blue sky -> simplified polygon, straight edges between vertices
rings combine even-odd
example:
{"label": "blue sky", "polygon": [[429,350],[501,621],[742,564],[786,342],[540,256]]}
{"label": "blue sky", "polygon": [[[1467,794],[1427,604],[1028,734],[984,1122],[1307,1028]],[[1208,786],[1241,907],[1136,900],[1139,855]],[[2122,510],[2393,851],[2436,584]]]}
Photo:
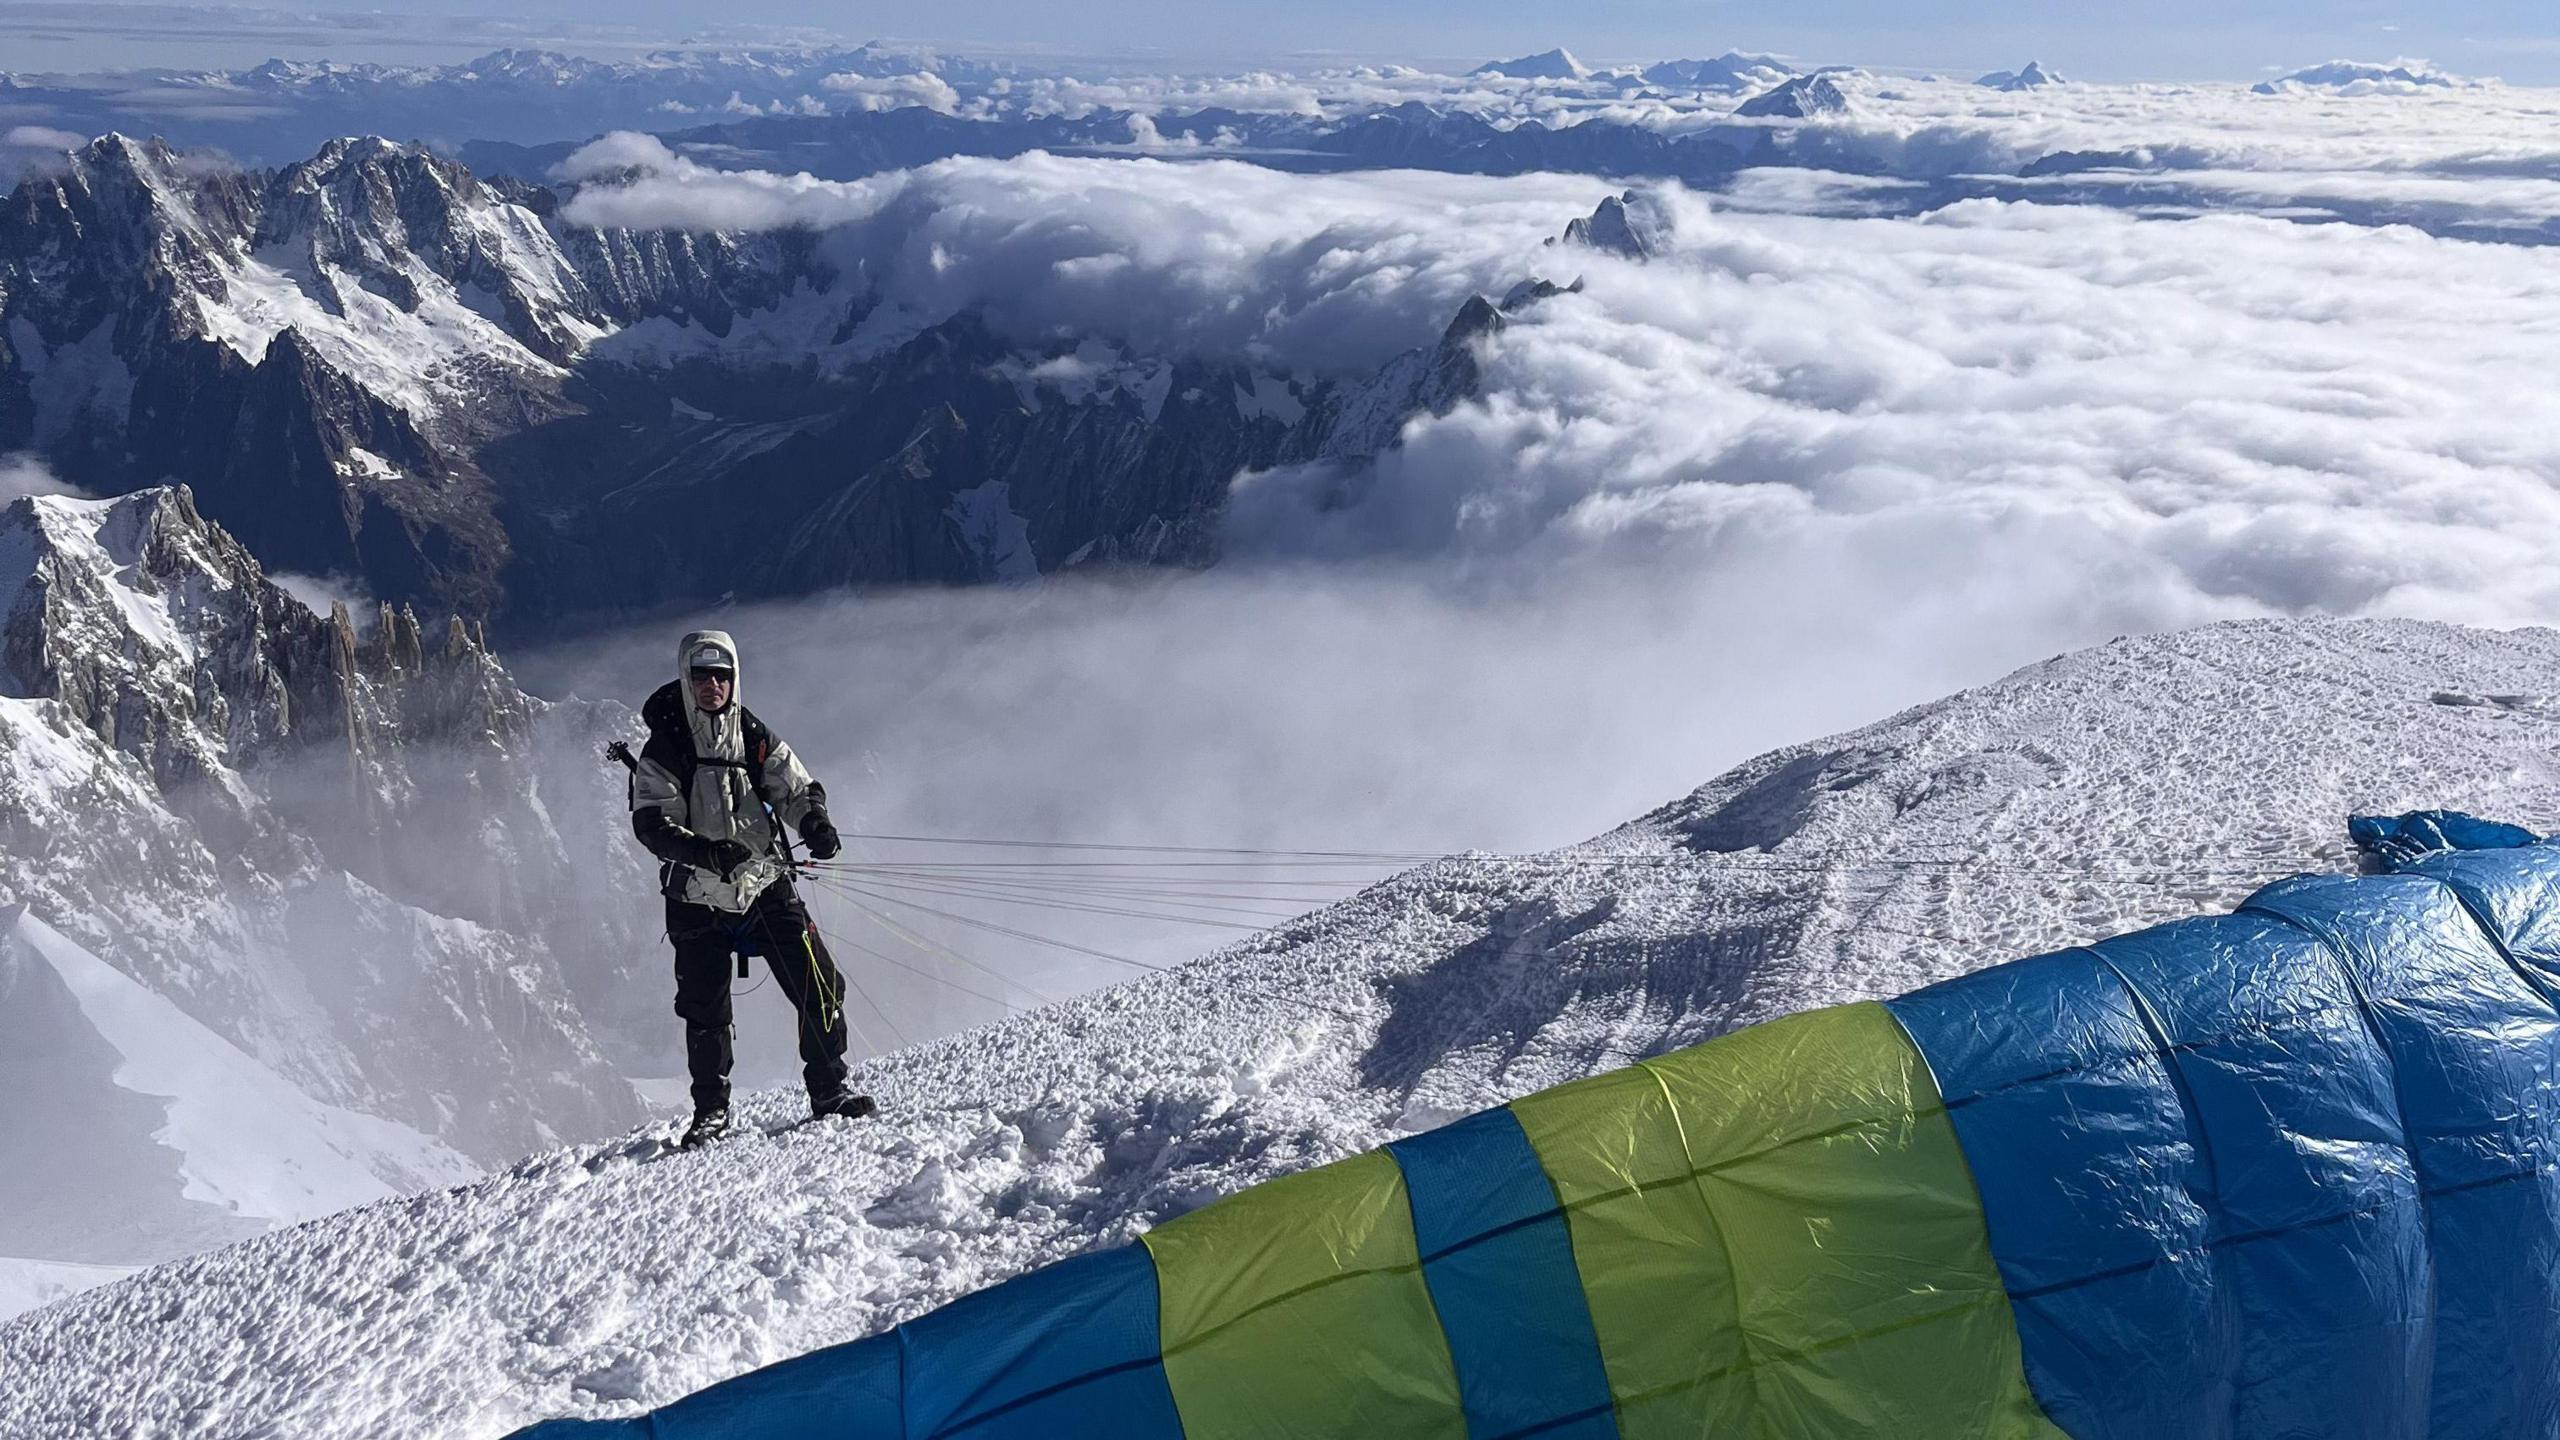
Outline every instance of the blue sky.
{"label": "blue sky", "polygon": [[2325,59],[2424,56],[2461,73],[2499,75],[2520,83],[2560,83],[2560,18],[2548,0],[2453,0],[2449,3],[2158,0],[2138,6],[2086,3],[1971,5],[1942,0],[1820,0],[1748,5],[1697,0],[1609,0],[1573,5],[1517,0],[1262,0],[1128,0],[1071,7],[1034,0],[903,0],[819,8],[782,0],[728,0],[717,7],[674,0],[530,0],[493,18],[488,0],[418,0],[383,7],[360,0],[306,0],[297,13],[58,3],[0,3],[0,69],[249,64],[268,56],[425,60],[459,58],[498,43],[534,43],[604,53],[705,36],[820,29],[851,39],[892,35],[970,53],[1099,57],[1134,65],[1305,65],[1326,57],[1408,60],[1446,68],[1562,44],[1599,62],[1763,48],[1814,61],[1956,72],[2017,65],[2030,58],[2091,79],[2248,79]]}

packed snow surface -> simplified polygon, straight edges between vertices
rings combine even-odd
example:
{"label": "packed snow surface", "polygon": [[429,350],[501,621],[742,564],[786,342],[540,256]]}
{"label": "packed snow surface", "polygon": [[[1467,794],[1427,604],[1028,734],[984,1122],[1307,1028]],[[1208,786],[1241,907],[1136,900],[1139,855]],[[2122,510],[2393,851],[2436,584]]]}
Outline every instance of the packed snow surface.
{"label": "packed snow surface", "polygon": [[1451,857],[1168,974],[869,1062],[855,1078],[885,1102],[878,1120],[802,1125],[795,1094],[749,1097],[741,1136],[698,1153],[670,1153],[663,1128],[537,1156],[474,1185],[370,1206],[152,1270],[0,1327],[0,1435],[496,1436],[536,1417],[627,1415],[762,1363],[866,1334],[1027,1268],[1133,1235],[1211,1198],[1569,1079],[1811,1006],[1897,993],[1972,968],[2234,903],[2268,878],[2348,867],[2344,815],[2446,804],[2550,829],[2560,808],[2560,632],[2486,632],[2415,622],[2259,621],[2109,643],[1848,734],[1766,755],[1618,831],[1547,855]]}

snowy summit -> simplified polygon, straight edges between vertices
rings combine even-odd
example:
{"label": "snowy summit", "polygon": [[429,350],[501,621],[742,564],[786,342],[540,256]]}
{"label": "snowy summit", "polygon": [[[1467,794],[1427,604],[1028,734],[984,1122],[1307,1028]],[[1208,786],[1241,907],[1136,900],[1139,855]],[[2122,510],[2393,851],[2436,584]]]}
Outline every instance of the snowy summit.
{"label": "snowy summit", "polygon": [[2043,69],[2038,62],[2032,61],[2018,71],[1996,71],[1979,77],[1975,83],[1979,86],[2007,92],[2022,91],[2067,83],[2063,75]]}
{"label": "snowy summit", "polygon": [[1507,60],[1496,60],[1479,66],[1469,74],[1531,80],[1585,80],[1595,73],[1565,49],[1560,47],[1546,52]]}
{"label": "snowy summit", "polygon": [[1818,73],[1795,78],[1744,102],[1732,113],[1745,118],[1808,118],[1848,114],[1852,106],[1847,94],[1829,74]]}
{"label": "snowy summit", "polygon": [[2308,90],[2327,90],[2351,95],[2411,93],[2427,89],[2451,89],[2466,83],[2413,59],[2379,63],[2338,60],[2310,67],[2252,86],[2255,94],[2276,95]]}
{"label": "snowy summit", "polygon": [[1775,56],[1730,51],[1707,60],[1665,60],[1647,66],[1638,77],[1649,84],[1670,88],[1713,90],[1759,89],[1781,84],[1793,76],[1794,71]]}

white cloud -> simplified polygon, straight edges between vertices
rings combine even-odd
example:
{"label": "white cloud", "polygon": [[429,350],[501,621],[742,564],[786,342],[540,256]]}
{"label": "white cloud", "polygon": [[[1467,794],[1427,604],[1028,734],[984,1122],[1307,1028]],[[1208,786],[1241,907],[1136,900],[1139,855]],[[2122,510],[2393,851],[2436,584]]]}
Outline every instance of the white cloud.
{"label": "white cloud", "polygon": [[273,583],[318,615],[327,616],[334,606],[344,604],[348,609],[351,617],[360,629],[371,625],[378,611],[378,603],[359,579],[341,575],[320,576],[281,571],[270,573],[268,577]]}
{"label": "white cloud", "polygon": [[616,131],[580,147],[552,169],[553,178],[574,183],[597,180],[630,169],[654,172],[673,168],[678,163],[673,152],[657,137],[633,131]]}
{"label": "white cloud", "polygon": [[867,277],[895,312],[932,321],[973,306],[1003,328],[1027,335],[1105,336],[1145,351],[1278,359],[1307,370],[1362,369],[1435,337],[1469,293],[1506,291],[1570,214],[1587,213],[1605,187],[1573,176],[1506,179],[1396,172],[1304,177],[1226,161],[1183,165],[1031,155],[1010,161],[957,159],[850,183],[713,169],[672,153],[650,136],[612,135],[585,147],[561,167],[566,179],[642,169],[639,180],[581,188],[564,211],[576,223],[728,228],[829,227],[840,269]]}
{"label": "white cloud", "polygon": [[[555,178],[582,185],[562,213],[572,223],[609,227],[750,231],[797,226],[832,227],[864,218],[908,183],[904,171],[850,184],[760,172],[721,171],[675,153],[656,137],[634,132],[614,132],[584,145],[553,169]],[[628,172],[638,173],[626,183],[610,183]]]}
{"label": "white cloud", "polygon": [[[2164,224],[2101,209],[1965,203],[1920,222],[1724,216],[1686,219],[1670,262],[1593,268],[1586,294],[1545,305],[1487,347],[1487,403],[1418,426],[1349,509],[1300,504],[1308,476],[1261,476],[1240,487],[1233,525],[1246,552],[1500,556],[1545,569],[1609,553],[1687,553],[1701,566],[1802,551],[1804,574],[1887,569],[1919,587],[1985,588],[2027,559],[2067,555],[2157,625],[2223,606],[2529,623],[2560,610],[2560,440],[2515,380],[2548,367],[2560,322],[2542,251],[2437,241],[2413,232],[2222,217]],[[2013,596],[2018,613],[2046,615],[2082,602],[2072,585]]]}
{"label": "white cloud", "polygon": [[67,496],[75,498],[91,498],[86,492],[54,476],[41,460],[29,453],[0,454],[0,506],[27,496]]}
{"label": "white cloud", "polygon": [[956,111],[961,100],[957,91],[940,77],[926,72],[875,78],[847,72],[827,75],[820,84],[829,93],[849,97],[853,108],[865,111],[882,111],[917,105],[946,115]]}
{"label": "white cloud", "polygon": [[87,137],[65,130],[33,125],[19,125],[0,133],[0,147],[54,151],[76,151],[86,145]]}
{"label": "white cloud", "polygon": [[[648,172],[636,186],[581,191],[572,212],[760,214],[837,227],[829,243],[911,326],[971,308],[1021,337],[1105,337],[1140,355],[1238,356],[1304,373],[1354,374],[1435,337],[1461,302],[1539,272],[1589,288],[1531,311],[1484,350],[1484,402],[1418,425],[1346,508],[1332,476],[1255,476],[1238,489],[1229,538],[1238,557],[1440,556],[1550,568],[1598,555],[1681,553],[1706,566],[1803,545],[1823,562],[1918,546],[1895,573],[1950,585],[1984,585],[2022,539],[2133,583],[2163,622],[2228,605],[2522,622],[2560,611],[2560,445],[2519,379],[2549,372],[2560,319],[2545,250],[2441,241],[2413,231],[2226,215],[2167,222],[2100,207],[1962,201],[1915,220],[1728,213],[1673,188],[1675,250],[1649,266],[1544,243],[1605,190],[1592,179],[1379,173],[1300,177],[1222,161],[1187,165],[1052,157],[954,161],[854,184],[713,171],[621,136],[589,149]],[[2300,195],[2402,194],[2453,180],[2350,171],[2233,185],[2233,205],[2297,209]],[[2560,195],[2546,180],[2483,177],[2468,203],[2527,218]]]}

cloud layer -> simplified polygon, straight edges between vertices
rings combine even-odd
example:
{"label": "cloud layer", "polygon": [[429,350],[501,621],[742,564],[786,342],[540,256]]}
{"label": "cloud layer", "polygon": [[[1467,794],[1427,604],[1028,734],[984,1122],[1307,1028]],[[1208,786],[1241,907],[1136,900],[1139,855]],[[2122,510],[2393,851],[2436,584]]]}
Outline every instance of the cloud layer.
{"label": "cloud layer", "polygon": [[89,498],[85,492],[59,479],[35,456],[23,453],[0,454],[0,507],[25,496],[68,496],[74,498]]}
{"label": "cloud layer", "polygon": [[[1499,295],[1533,273],[1587,287],[1534,308],[1484,346],[1482,402],[1415,426],[1345,508],[1338,476],[1298,473],[1248,477],[1237,491],[1229,538],[1237,557],[1514,557],[1540,570],[1634,551],[1724,567],[1735,554],[1911,549],[1907,570],[1971,581],[2016,546],[2067,546],[2174,617],[2211,604],[2523,623],[2560,610],[2554,416],[2526,384],[2553,361],[2560,302],[2542,249],[2438,240],[2414,231],[2226,214],[2163,221],[2108,207],[1963,201],[1903,220],[1782,213],[1735,213],[1676,188],[1659,194],[1673,248],[1650,264],[1545,243],[1605,191],[1581,177],[1486,178],[1389,172],[1302,178],[1224,161],[1188,165],[1084,159],[956,160],[855,184],[706,170],[640,137],[613,137],[584,151],[573,174],[639,167],[637,182],[581,191],[575,213],[629,222],[767,210],[831,228],[831,244],[906,326],[969,309],[1027,340],[1102,336],[1142,353],[1244,358],[1305,374],[1351,374],[1433,339],[1467,294]],[[2356,184],[2356,175],[2313,175],[2292,188]]]}
{"label": "cloud layer", "polygon": [[1318,512],[1294,501],[1305,476],[1255,477],[1238,492],[1236,542],[1295,553],[1519,554],[1544,567],[1609,550],[1679,550],[1711,566],[1733,553],[1899,551],[1913,579],[1977,585],[2025,552],[2065,547],[2165,618],[2224,601],[2282,611],[2413,614],[2512,625],[2560,614],[2560,461],[2551,408],[2518,387],[2553,359],[2560,309],[2543,251],[2433,240],[2415,233],[2223,216],[2164,223],[2102,209],[1963,202],[1920,221],[1693,217],[1668,262],[1591,261],[1585,293],[1552,301],[1489,343],[1486,403],[1416,427],[1352,508]]}
{"label": "cloud layer", "polygon": [[1300,177],[1237,162],[1069,159],[1039,153],[1008,161],[957,159],[855,182],[716,170],[671,152],[654,137],[618,133],[587,145],[561,166],[561,179],[589,180],[564,211],[577,224],[743,229],[807,226],[825,230],[838,268],[872,287],[886,303],[872,333],[888,335],[971,308],[1023,337],[1108,337],[1149,353],[1218,356],[1324,372],[1367,368],[1436,337],[1468,294],[1508,289],[1570,214],[1589,210],[1601,189],[1587,178],[1557,176],[1510,179],[1396,172]]}
{"label": "cloud layer", "polygon": [[[1239,479],[1216,572],[1136,587],[1068,579],[1027,592],[862,596],[727,615],[762,664],[757,704],[829,771],[867,828],[900,832],[1336,849],[1527,848],[1579,838],[1670,797],[1759,748],[1818,735],[2110,635],[2260,613],[2407,615],[2511,626],[2560,615],[2560,415],[2538,386],[2560,355],[2560,294],[2545,249],[2442,240],[2409,228],[2295,224],[2281,195],[2254,213],[2157,219],[2115,208],[1969,200],[1906,219],[1828,213],[1876,183],[1796,174],[1745,188],[1748,206],[1674,190],[1656,196],[1671,248],[1649,263],[1544,243],[1613,188],[1584,177],[1290,176],[1245,167],[1052,158],[949,162],[859,186],[714,173],[621,140],[594,167],[642,166],[640,183],[578,200],[659,219],[756,209],[815,226],[908,323],[972,307],[1025,338],[1104,336],[1146,353],[1238,356],[1305,373],[1347,374],[1436,335],[1461,299],[1537,274],[1586,286],[1526,309],[1482,344],[1479,400],[1414,424],[1372,474],[1289,470]],[[654,679],[666,637],[658,631],[536,666],[551,686],[634,696]],[[1051,932],[1166,960],[1220,937],[1049,917]],[[1122,972],[1025,949],[1015,958],[1062,987]]]}

